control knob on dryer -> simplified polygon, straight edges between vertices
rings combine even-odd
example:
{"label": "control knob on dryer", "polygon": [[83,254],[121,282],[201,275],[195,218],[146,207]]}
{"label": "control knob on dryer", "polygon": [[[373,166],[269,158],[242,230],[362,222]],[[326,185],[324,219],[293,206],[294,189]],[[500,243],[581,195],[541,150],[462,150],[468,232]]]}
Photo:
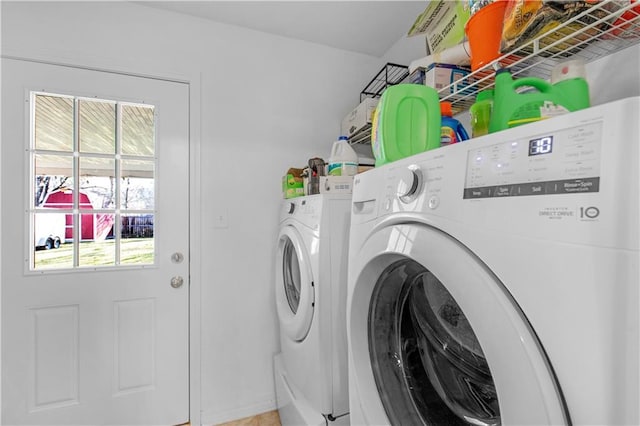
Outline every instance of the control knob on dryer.
{"label": "control knob on dryer", "polygon": [[398,176],[397,195],[402,202],[409,203],[413,201],[420,194],[422,187],[423,175],[421,170],[417,166],[413,165],[406,168],[397,169]]}

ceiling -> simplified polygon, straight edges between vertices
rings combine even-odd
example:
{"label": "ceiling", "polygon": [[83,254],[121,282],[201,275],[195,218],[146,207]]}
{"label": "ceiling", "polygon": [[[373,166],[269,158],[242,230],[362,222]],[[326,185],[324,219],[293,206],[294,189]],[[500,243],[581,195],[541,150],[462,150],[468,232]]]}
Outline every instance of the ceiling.
{"label": "ceiling", "polygon": [[303,40],[349,51],[380,57],[399,40],[406,35],[415,20],[428,4],[428,0],[412,1],[204,1],[141,1],[136,3],[147,6],[167,10],[286,37]]}

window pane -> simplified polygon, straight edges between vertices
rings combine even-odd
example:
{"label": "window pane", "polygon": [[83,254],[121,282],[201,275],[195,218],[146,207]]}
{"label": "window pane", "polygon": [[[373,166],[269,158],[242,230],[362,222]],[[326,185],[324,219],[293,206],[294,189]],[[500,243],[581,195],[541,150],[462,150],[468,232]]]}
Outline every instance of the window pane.
{"label": "window pane", "polygon": [[34,214],[34,234],[33,243],[34,257],[34,269],[73,268],[73,244],[68,244],[67,235],[72,238],[73,222],[73,215],[69,214],[48,212]]}
{"label": "window pane", "polygon": [[73,104],[73,99],[65,97],[56,96],[36,95],[35,100],[34,135],[35,139],[34,144],[35,149],[61,151],[69,152],[73,150],[73,129],[74,125]]}
{"label": "window pane", "polygon": [[150,264],[154,264],[154,216],[150,214],[142,214],[140,215],[127,215],[122,217],[120,263],[129,265]]}
{"label": "window pane", "polygon": [[[103,240],[112,235],[112,229],[115,222],[114,213],[95,213],[90,207],[87,209],[81,209],[80,212],[79,219],[80,241],[98,241]],[[80,193],[81,208],[83,204],[83,199],[86,206],[89,203],[86,194]]]}
{"label": "window pane", "polygon": [[[96,209],[115,209],[115,159],[103,158],[81,157],[79,174],[80,178],[80,192],[88,197],[88,207]],[[81,199],[81,207],[84,200]]]}
{"label": "window pane", "polygon": [[115,154],[115,103],[85,100],[78,101],[79,113],[79,152],[104,153]]}
{"label": "window pane", "polygon": [[123,105],[122,108],[122,154],[140,156],[154,156],[154,108],[149,106]]}
{"label": "window pane", "polygon": [[121,173],[122,177],[121,188],[121,209],[138,210],[148,210],[154,208],[155,183],[154,178],[154,162],[150,161],[136,160],[122,160],[121,165]]}
{"label": "window pane", "polygon": [[153,106],[120,103],[116,101],[69,97],[62,95],[35,94],[31,95],[34,101],[32,124],[34,130],[31,159],[33,166],[32,184],[33,192],[30,216],[33,225],[30,244],[33,248],[33,268],[40,269],[127,265],[148,265],[154,263],[155,153],[155,110]]}
{"label": "window pane", "polygon": [[82,241],[79,245],[79,266],[83,267],[92,266],[111,266],[115,265],[115,240],[109,237],[115,220],[115,215],[111,214],[102,214],[98,213],[92,214],[84,213],[80,215],[80,226],[82,234]]}
{"label": "window pane", "polygon": [[73,162],[71,156],[48,155],[35,154],[34,157],[34,207],[42,207],[73,208],[73,201],[72,197],[68,195],[73,187]]}

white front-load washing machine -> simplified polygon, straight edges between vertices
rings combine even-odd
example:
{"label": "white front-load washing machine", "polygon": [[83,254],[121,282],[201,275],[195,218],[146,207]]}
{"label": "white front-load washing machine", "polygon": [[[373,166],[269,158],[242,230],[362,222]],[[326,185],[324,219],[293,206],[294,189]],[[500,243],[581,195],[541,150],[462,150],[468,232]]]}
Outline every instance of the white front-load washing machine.
{"label": "white front-load washing machine", "polygon": [[347,266],[351,194],[320,194],[285,200],[282,205],[276,255],[276,281],[275,297],[280,326],[281,351],[274,359],[277,404],[282,425],[293,425],[348,424],[348,392],[346,320]]}
{"label": "white front-load washing machine", "polygon": [[351,422],[357,425],[526,424],[639,425],[639,288],[640,98],[630,98],[467,141],[400,160],[355,177],[351,225],[347,317]]}

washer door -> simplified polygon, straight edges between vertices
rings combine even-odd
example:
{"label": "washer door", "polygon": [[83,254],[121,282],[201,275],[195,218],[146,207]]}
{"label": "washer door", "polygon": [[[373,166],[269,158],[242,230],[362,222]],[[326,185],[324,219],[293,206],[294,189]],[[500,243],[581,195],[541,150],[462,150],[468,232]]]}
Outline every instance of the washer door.
{"label": "washer door", "polygon": [[474,254],[448,235],[424,225],[401,225],[385,229],[368,240],[359,257],[351,302],[349,324],[353,363],[363,411],[369,423],[475,425],[522,424],[563,424],[568,421],[562,397],[553,372],[543,350],[526,318],[501,282]]}
{"label": "washer door", "polygon": [[311,266],[308,252],[299,233],[293,226],[287,225],[282,228],[278,239],[276,269],[276,303],[281,329],[289,338],[295,341],[302,341],[307,335],[313,318],[314,302],[314,286]]}

